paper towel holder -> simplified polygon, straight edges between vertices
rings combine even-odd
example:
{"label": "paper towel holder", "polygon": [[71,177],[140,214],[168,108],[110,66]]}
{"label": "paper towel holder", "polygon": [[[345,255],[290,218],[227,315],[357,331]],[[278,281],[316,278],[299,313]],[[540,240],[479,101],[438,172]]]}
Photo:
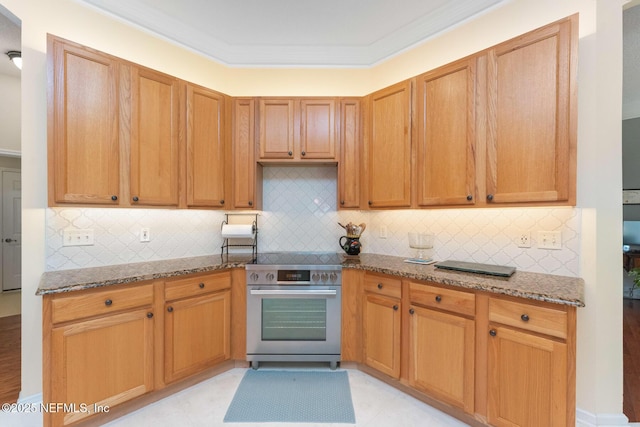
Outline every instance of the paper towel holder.
{"label": "paper towel holder", "polygon": [[[252,262],[256,261],[257,257],[257,251],[258,231],[257,220],[258,214],[241,214],[225,213],[225,220],[221,224],[220,229],[222,230],[225,224],[230,224],[229,219],[234,216],[239,217],[241,216],[246,217],[252,217],[253,221],[250,223],[253,228],[253,239],[245,239],[223,238],[223,243],[221,249],[221,256],[224,262],[224,255],[226,254],[228,259],[230,247],[252,247]],[[236,243],[240,240],[250,240],[250,242],[242,243]]]}

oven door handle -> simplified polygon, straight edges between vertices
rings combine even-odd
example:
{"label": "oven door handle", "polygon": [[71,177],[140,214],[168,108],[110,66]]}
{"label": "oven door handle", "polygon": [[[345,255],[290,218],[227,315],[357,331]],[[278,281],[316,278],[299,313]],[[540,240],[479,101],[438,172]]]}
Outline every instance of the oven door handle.
{"label": "oven door handle", "polygon": [[337,295],[337,291],[332,289],[324,290],[273,290],[257,289],[253,289],[249,291],[251,295],[276,295],[280,296],[295,295]]}

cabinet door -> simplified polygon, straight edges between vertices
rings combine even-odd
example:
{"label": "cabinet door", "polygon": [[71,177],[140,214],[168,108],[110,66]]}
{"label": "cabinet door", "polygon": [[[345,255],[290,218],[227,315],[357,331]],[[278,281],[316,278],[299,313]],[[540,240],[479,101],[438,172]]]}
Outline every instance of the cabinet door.
{"label": "cabinet door", "polygon": [[419,206],[448,205],[469,205],[475,203],[475,102],[476,59],[473,58],[451,64],[420,76],[417,83],[418,109],[418,140],[417,171],[418,181],[417,202]]}
{"label": "cabinet door", "polygon": [[504,327],[492,325],[488,346],[488,420],[490,424],[498,427],[505,426],[535,427],[540,426],[566,426],[567,385],[567,345],[558,341]]}
{"label": "cabinet door", "polygon": [[[153,390],[153,313],[146,309],[137,310],[53,328],[51,335],[51,380],[56,386],[52,387],[51,402],[70,404],[66,408],[77,409],[66,413],[62,411],[51,414],[52,425],[67,425],[92,415],[93,411],[103,407],[112,407]],[[82,409],[85,404],[86,411]]]}
{"label": "cabinet door", "polygon": [[252,99],[236,99],[234,102],[233,123],[233,137],[232,152],[233,162],[232,166],[233,170],[233,208],[242,209],[260,209],[259,200],[257,196],[257,169],[255,157],[255,101]]}
{"label": "cabinet door", "polygon": [[394,378],[399,378],[400,372],[400,344],[401,322],[400,301],[396,299],[365,293],[363,309],[363,322],[364,360],[367,365]]}
{"label": "cabinet door", "polygon": [[133,205],[148,205],[177,206],[178,202],[178,110],[178,80],[170,76],[132,65],[131,70],[131,157],[130,169],[131,201]]}
{"label": "cabinet door", "polygon": [[487,200],[491,203],[532,202],[564,202],[575,204],[576,95],[575,88],[575,45],[577,41],[571,19],[537,30],[488,51],[487,176]]}
{"label": "cabinet door", "polygon": [[406,81],[376,92],[370,95],[369,130],[367,147],[369,172],[368,203],[371,208],[388,207],[410,207],[411,203],[410,187],[411,179],[411,134],[410,130],[411,122],[410,118],[411,106],[411,81]]}
{"label": "cabinet door", "polygon": [[201,87],[187,84],[186,91],[186,139],[187,205],[198,207],[225,207],[226,146],[224,135],[224,95]]}
{"label": "cabinet door", "polygon": [[290,99],[261,99],[259,103],[259,127],[260,131],[259,135],[260,159],[289,159],[294,157],[295,135],[295,102]]}
{"label": "cabinet door", "polygon": [[107,55],[71,44],[49,36],[50,65],[51,81],[49,99],[49,204],[64,203],[93,204],[118,204],[120,196],[120,183],[118,80],[119,74],[117,61]]}
{"label": "cabinet door", "polygon": [[170,382],[198,372],[230,358],[230,290],[217,293],[165,303],[165,381]]}
{"label": "cabinet door", "polygon": [[411,386],[432,395],[436,398],[461,408],[468,413],[474,413],[474,366],[475,346],[474,321],[463,317],[414,306],[411,306],[409,327],[410,359],[409,378]]}
{"label": "cabinet door", "polygon": [[360,178],[362,173],[361,168],[361,149],[360,100],[356,99],[343,99],[340,103],[340,147],[339,170],[339,182],[338,186],[339,194],[339,208],[360,208],[360,203],[361,183]]}
{"label": "cabinet door", "polygon": [[335,124],[336,110],[336,101],[333,99],[304,99],[300,101],[300,159],[317,159],[336,160],[336,128]]}

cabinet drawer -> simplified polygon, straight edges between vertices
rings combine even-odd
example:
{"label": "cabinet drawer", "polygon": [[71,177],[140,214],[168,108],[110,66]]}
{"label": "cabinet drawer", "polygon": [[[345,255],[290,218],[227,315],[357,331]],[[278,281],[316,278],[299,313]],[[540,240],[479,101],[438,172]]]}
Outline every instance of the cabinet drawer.
{"label": "cabinet drawer", "polygon": [[386,276],[370,274],[365,274],[364,283],[364,290],[368,292],[384,295],[400,299],[401,297],[401,279],[396,279]]}
{"label": "cabinet drawer", "polygon": [[423,284],[411,282],[409,287],[410,291],[410,302],[428,307],[431,307],[471,316],[475,316],[475,294]]}
{"label": "cabinet drawer", "polygon": [[231,287],[230,272],[219,273],[186,278],[182,279],[173,280],[165,282],[165,300],[170,301],[187,297],[195,296],[226,289]]}
{"label": "cabinet drawer", "polygon": [[567,337],[567,315],[566,311],[512,301],[493,298],[489,299],[489,320],[492,322],[500,323],[564,339]]}
{"label": "cabinet drawer", "polygon": [[153,284],[147,284],[142,286],[118,287],[97,291],[88,291],[57,298],[52,301],[52,323],[57,323],[85,318],[142,306],[150,306],[153,301]]}

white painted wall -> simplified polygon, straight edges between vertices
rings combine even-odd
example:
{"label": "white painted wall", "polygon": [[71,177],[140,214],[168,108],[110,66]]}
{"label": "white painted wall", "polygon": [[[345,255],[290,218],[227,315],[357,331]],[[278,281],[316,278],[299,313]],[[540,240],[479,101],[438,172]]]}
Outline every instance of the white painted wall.
{"label": "white painted wall", "polygon": [[20,107],[21,103],[20,78],[6,75],[0,73],[0,94],[2,94],[2,102],[0,102],[0,154],[8,152],[13,153],[19,152],[21,148],[20,140],[21,130],[20,132],[21,120]]}
{"label": "white painted wall", "polygon": [[232,95],[361,95],[447,62],[576,12],[580,12],[580,28],[578,182],[578,209],[582,210],[581,276],[586,280],[586,308],[579,311],[577,368],[578,384],[578,407],[590,414],[612,414],[615,419],[622,420],[622,346],[620,250],[622,223],[620,200],[621,180],[621,98],[622,0],[515,0],[370,70],[292,70],[228,69],[90,10],[71,0],[0,0],[3,5],[22,20],[22,35],[24,66],[22,77],[23,225],[23,386],[22,397],[41,392],[41,299],[33,295],[45,266],[46,144],[46,32],[52,33]]}

